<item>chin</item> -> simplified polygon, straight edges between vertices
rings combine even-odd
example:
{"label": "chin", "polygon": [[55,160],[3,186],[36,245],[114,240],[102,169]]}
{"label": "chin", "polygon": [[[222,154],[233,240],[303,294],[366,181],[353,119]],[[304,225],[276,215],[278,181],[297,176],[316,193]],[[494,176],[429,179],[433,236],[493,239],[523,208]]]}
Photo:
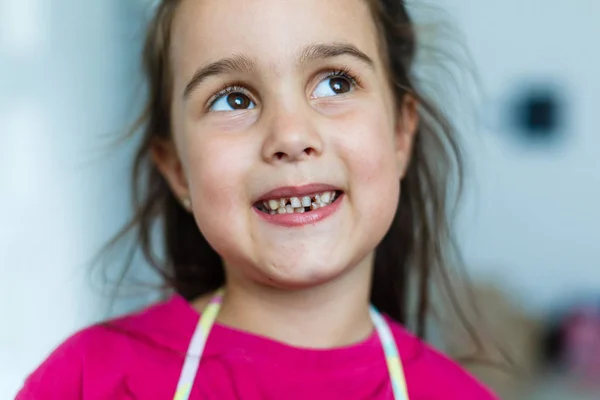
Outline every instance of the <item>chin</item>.
{"label": "chin", "polygon": [[302,258],[297,258],[292,261],[288,256],[279,260],[275,260],[262,264],[264,266],[259,273],[268,284],[283,288],[298,289],[321,285],[331,281],[339,277],[352,268],[348,263],[336,262],[325,262],[312,259]]}

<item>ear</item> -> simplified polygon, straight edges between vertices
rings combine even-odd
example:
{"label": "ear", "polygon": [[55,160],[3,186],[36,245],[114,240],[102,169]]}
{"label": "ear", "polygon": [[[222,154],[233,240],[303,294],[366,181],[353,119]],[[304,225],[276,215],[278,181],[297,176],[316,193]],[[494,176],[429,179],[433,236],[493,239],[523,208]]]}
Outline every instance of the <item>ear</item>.
{"label": "ear", "polygon": [[155,140],[151,145],[151,157],[154,163],[169,185],[175,197],[184,202],[189,198],[189,189],[188,182],[183,165],[177,152],[176,145],[170,140]]}
{"label": "ear", "polygon": [[415,135],[419,124],[418,101],[412,95],[408,94],[403,98],[398,111],[395,134],[397,161],[398,165],[399,179],[403,179],[410,163]]}

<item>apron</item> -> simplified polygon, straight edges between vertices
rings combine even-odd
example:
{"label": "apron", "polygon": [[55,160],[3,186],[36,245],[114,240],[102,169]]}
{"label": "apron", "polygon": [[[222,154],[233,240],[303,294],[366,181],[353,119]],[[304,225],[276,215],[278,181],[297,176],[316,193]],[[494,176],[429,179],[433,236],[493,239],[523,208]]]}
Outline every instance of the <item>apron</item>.
{"label": "apron", "polygon": [[[185,362],[181,371],[176,390],[174,400],[188,400],[195,380],[205,346],[210,332],[221,306],[224,290],[219,290],[210,301],[203,311],[187,350]],[[394,400],[409,400],[401,361],[396,344],[388,324],[374,306],[370,306],[370,313],[371,318],[383,348],[393,392]]]}

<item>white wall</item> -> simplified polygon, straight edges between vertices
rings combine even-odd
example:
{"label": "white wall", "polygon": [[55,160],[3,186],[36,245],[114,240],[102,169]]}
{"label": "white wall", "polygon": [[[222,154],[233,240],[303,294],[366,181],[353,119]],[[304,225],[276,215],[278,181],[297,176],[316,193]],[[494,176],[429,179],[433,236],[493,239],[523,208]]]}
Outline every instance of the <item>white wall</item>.
{"label": "white wall", "polygon": [[461,218],[461,240],[465,247],[465,255],[474,275],[493,280],[514,293],[515,299],[529,309],[545,311],[562,301],[591,293],[600,296],[600,134],[599,126],[600,102],[600,3],[596,0],[561,1],[547,0],[513,0],[493,1],[471,0],[445,0],[432,2],[448,11],[463,32],[479,72],[487,100],[480,105],[482,116],[498,115],[499,106],[514,94],[515,89],[531,80],[549,82],[563,87],[569,103],[563,142],[550,146],[525,146],[514,139],[509,126],[488,120],[468,137],[468,155],[472,162],[471,170],[477,182],[468,189],[468,204]]}
{"label": "white wall", "polygon": [[106,298],[93,291],[89,276],[89,260],[102,242],[124,221],[128,212],[127,176],[128,148],[115,151],[105,147],[108,137],[114,138],[130,117],[125,110],[136,110],[132,93],[138,50],[135,36],[139,21],[130,3],[119,0],[86,1],[72,0],[0,0],[0,199],[0,398],[7,399],[15,394],[23,379],[59,341],[75,330],[105,315]]}

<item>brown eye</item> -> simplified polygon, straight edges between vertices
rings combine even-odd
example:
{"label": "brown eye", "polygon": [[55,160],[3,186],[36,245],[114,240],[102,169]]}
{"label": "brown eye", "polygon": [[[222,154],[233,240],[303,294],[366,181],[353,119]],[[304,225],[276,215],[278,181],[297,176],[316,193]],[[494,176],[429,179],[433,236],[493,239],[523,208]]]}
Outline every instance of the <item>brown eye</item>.
{"label": "brown eye", "polygon": [[334,78],[330,79],[330,83],[329,84],[332,90],[337,94],[343,94],[349,92],[351,89],[351,85],[349,81],[345,78],[341,77],[336,77],[338,78]]}
{"label": "brown eye", "polygon": [[209,110],[221,112],[230,111],[249,110],[254,109],[256,105],[253,101],[245,92],[246,91],[243,87],[235,86],[231,86],[218,93],[210,103]]}
{"label": "brown eye", "polygon": [[227,96],[227,103],[232,109],[237,110],[244,110],[250,108],[252,104],[252,102],[249,97],[241,93],[233,93],[228,95]]}
{"label": "brown eye", "polygon": [[328,77],[319,82],[312,95],[313,98],[323,98],[341,95],[352,92],[355,87],[355,81],[348,76],[339,74],[336,74]]}

